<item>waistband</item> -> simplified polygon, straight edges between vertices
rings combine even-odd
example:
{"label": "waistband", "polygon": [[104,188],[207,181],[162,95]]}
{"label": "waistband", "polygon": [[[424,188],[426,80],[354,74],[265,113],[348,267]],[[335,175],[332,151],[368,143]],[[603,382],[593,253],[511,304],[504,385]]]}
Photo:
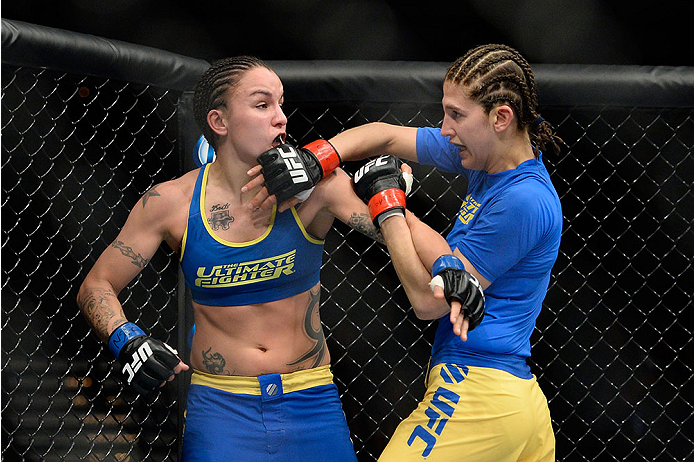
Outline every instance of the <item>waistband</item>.
{"label": "waistband", "polygon": [[267,394],[267,384],[272,382],[281,385],[279,392],[284,394],[324,385],[329,385],[333,383],[333,375],[330,369],[330,364],[318,367],[286,374],[269,374],[256,377],[215,375],[207,373],[194,369],[191,378],[191,385],[202,385],[232,393],[262,396],[264,389]]}

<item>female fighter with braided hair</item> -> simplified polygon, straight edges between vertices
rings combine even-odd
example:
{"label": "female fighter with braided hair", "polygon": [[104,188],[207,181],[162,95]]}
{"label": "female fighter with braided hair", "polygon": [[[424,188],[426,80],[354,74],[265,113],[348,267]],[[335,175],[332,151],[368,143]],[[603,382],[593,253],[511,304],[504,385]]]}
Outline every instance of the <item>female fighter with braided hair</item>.
{"label": "female fighter with braided hair", "polygon": [[[261,60],[248,56],[215,61],[200,79],[195,89],[194,108],[197,123],[216,152],[216,161],[151,189],[136,203],[116,240],[101,255],[79,289],[78,303],[88,321],[121,363],[126,382],[142,393],[150,393],[188,368],[168,345],[151,337],[127,319],[116,295],[141,271],[163,241],[180,253],[181,266],[192,293],[196,330],[192,342],[190,364],[194,368],[188,393],[183,449],[183,461],[357,461],[330,367],[330,357],[319,318],[320,272],[324,239],[335,217],[372,238],[382,239],[369,218],[367,206],[354,193],[350,177],[338,167],[335,152],[326,140],[298,149],[285,144],[287,119],[282,109],[284,94],[280,78]],[[240,191],[259,155],[272,148],[293,167],[294,178],[304,182],[318,174],[323,179],[301,205],[281,212],[274,206],[267,210],[247,207],[260,188]],[[310,165],[296,161],[297,152],[311,150],[321,162]],[[451,253],[441,237],[441,253]]]}
{"label": "female fighter with braided hair", "polygon": [[[542,306],[559,248],[562,225],[561,204],[542,160],[544,151],[558,153],[560,140],[537,110],[537,88],[529,63],[514,48],[491,44],[473,48],[450,66],[443,82],[443,122],[441,128],[414,128],[373,123],[344,131],[330,140],[344,161],[388,154],[462,175],[468,180],[468,190],[447,240],[455,257],[439,258],[439,251],[430,251],[427,226],[408,213],[390,215],[379,223],[397,272],[411,300],[427,290],[426,281],[445,267],[462,267],[481,283],[485,300],[485,315],[475,330],[471,329],[480,319],[467,309],[461,317],[450,316],[455,325],[452,331],[446,310],[432,315],[442,316],[433,345],[426,394],[416,410],[399,425],[379,461],[464,461],[469,462],[554,461],[555,443],[547,401],[526,361],[530,356],[530,337]],[[381,187],[377,178],[355,175],[355,189],[370,206],[372,217],[405,205],[405,199],[392,184]],[[273,195],[271,171],[263,170],[263,175],[249,182],[249,187],[265,181]],[[265,190],[252,203],[265,206],[275,201]],[[414,271],[418,257],[431,271],[431,275]],[[452,288],[442,283],[446,297]],[[250,173],[261,172],[259,166]]]}

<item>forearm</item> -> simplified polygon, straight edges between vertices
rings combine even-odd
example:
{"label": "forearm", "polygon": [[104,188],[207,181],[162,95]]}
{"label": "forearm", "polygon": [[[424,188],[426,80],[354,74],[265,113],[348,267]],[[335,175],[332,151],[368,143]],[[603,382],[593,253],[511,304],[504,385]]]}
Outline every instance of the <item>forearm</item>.
{"label": "forearm", "polygon": [[361,212],[363,213],[354,212],[346,222],[349,227],[374,240],[383,244],[386,243],[381,232],[373,223],[368,212]]}
{"label": "forearm", "polygon": [[[423,262],[415,247],[414,238],[408,225],[409,217],[407,221],[403,217],[395,216],[384,221],[382,225],[381,230],[387,245],[394,267],[417,316],[421,319],[436,319],[450,312],[450,306],[443,300],[435,299],[428,284],[431,279],[431,275],[428,269],[431,266]],[[440,235],[431,230],[439,239],[431,239],[432,251],[426,254],[439,252],[437,257],[444,253],[450,253],[448,246]]]}
{"label": "forearm", "polygon": [[111,333],[119,326],[127,322],[124,312],[113,287],[107,284],[91,284],[86,280],[78,292],[77,303],[86,320],[100,339],[105,342],[107,342]]}
{"label": "forearm", "polygon": [[416,161],[416,128],[397,126],[379,122],[374,122],[349,129],[342,132],[329,140],[343,161],[356,161],[380,155],[391,155],[411,160]]}
{"label": "forearm", "polygon": [[418,219],[413,213],[407,213],[407,223],[411,234],[414,247],[423,265],[429,270],[434,263],[441,255],[448,254],[452,254],[450,247],[444,238],[436,231]]}

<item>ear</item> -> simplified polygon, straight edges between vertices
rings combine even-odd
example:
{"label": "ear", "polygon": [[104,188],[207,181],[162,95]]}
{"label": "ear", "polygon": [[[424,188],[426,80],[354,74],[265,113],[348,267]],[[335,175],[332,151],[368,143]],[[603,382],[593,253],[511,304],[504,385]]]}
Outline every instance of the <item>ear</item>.
{"label": "ear", "polygon": [[222,113],[217,109],[213,109],[208,112],[207,117],[207,123],[216,134],[220,136],[226,136],[228,132],[225,120]]}
{"label": "ear", "polygon": [[511,107],[505,104],[501,104],[493,109],[493,114],[494,128],[497,133],[502,132],[506,130],[511,124],[515,118],[515,114]]}

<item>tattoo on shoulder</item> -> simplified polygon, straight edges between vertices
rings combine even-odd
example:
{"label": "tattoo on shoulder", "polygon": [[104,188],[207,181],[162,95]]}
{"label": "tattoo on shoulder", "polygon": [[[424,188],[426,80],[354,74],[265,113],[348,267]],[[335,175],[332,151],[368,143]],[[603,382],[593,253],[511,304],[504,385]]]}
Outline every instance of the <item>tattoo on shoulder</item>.
{"label": "tattoo on shoulder", "polygon": [[150,260],[146,259],[140,254],[136,254],[131,247],[127,246],[121,241],[115,240],[111,246],[119,250],[121,254],[131,259],[131,263],[140,268],[144,268],[148,264]]}
{"label": "tattoo on shoulder", "polygon": [[226,361],[224,357],[218,352],[211,353],[212,347],[208,349],[202,351],[202,355],[203,363],[205,367],[209,373],[219,375],[219,374],[232,375],[232,373],[225,369]]}
{"label": "tattoo on shoulder", "polygon": [[156,187],[151,188],[148,192],[143,195],[142,202],[143,208],[145,207],[148,200],[152,197],[160,196],[161,195],[157,192]]}
{"label": "tattoo on shoulder", "polygon": [[375,240],[385,245],[385,241],[380,231],[375,226],[368,213],[359,213],[353,212],[347,223],[348,226],[370,238]]}

